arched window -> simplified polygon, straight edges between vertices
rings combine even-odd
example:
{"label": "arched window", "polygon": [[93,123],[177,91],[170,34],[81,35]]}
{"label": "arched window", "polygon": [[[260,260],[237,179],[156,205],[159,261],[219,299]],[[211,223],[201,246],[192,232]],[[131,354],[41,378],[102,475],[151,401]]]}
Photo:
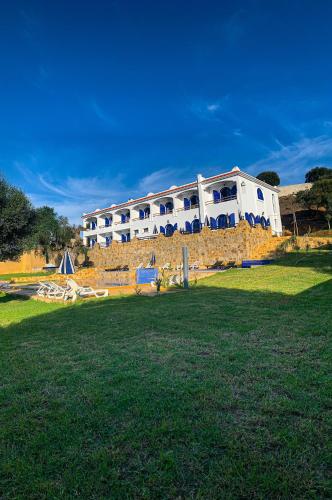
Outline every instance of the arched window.
{"label": "arched window", "polygon": [[235,214],[233,213],[232,212],[229,216],[229,227],[235,227]]}
{"label": "arched window", "polygon": [[264,200],[264,196],[262,190],[259,188],[257,188],[257,198],[262,201]]}
{"label": "arched window", "polygon": [[174,231],[174,229],[172,224],[167,224],[165,227],[165,236],[167,236],[168,237],[173,235]]}
{"label": "arched window", "polygon": [[194,219],[192,223],[192,232],[195,233],[199,233],[201,228],[199,219]]}
{"label": "arched window", "polygon": [[230,189],[229,187],[226,187],[222,188],[220,192],[221,198],[221,199],[230,197]]}
{"label": "arched window", "polygon": [[255,222],[255,218],[253,214],[248,214],[246,211],[245,216],[245,218],[250,225],[253,226],[254,226]]}
{"label": "arched window", "polygon": [[188,221],[186,221],[185,224],[185,231],[189,233],[193,232],[192,231],[192,227],[190,222]]}
{"label": "arched window", "polygon": [[222,214],[218,216],[216,221],[218,229],[223,228],[223,229],[227,227],[227,219],[226,215]]}
{"label": "arched window", "polygon": [[165,210],[167,214],[170,213],[172,213],[173,209],[173,203],[170,201],[166,203],[165,206]]}
{"label": "arched window", "polygon": [[192,195],[190,199],[190,203],[192,208],[195,208],[198,204],[199,203],[198,196],[194,194],[195,195]]}
{"label": "arched window", "polygon": [[213,229],[217,229],[217,226],[216,219],[212,217],[210,217],[210,227],[211,231]]}

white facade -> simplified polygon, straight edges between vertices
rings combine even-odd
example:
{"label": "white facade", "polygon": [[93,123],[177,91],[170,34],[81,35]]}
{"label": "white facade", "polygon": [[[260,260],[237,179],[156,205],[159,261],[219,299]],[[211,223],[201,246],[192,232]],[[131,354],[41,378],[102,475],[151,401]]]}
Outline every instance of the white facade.
{"label": "white facade", "polygon": [[103,246],[108,246],[112,240],[125,243],[136,237],[140,239],[153,238],[160,233],[171,236],[174,231],[187,232],[199,232],[202,226],[209,226],[211,230],[228,228],[236,226],[240,219],[245,219],[252,225],[260,224],[271,227],[273,234],[281,234],[282,230],[279,206],[278,189],[267,184],[245,173],[234,167],[232,171],[207,178],[198,175],[194,182],[180,186],[173,186],[166,190],[158,193],[149,193],[144,197],[102,209],[83,215],[83,241],[86,246],[93,246],[96,242]]}

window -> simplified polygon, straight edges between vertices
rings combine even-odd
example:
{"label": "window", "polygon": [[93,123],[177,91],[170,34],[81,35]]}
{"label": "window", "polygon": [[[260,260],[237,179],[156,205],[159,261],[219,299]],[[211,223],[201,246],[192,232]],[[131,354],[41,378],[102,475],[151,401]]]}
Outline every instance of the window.
{"label": "window", "polygon": [[148,233],[149,231],[149,229],[148,228],[144,228],[143,231],[144,233]]}
{"label": "window", "polygon": [[135,229],[134,232],[135,235],[138,235],[139,234],[139,230],[137,229]]}
{"label": "window", "polygon": [[173,211],[173,203],[170,201],[166,203],[165,206],[165,210],[167,214],[172,213]]}
{"label": "window", "polygon": [[276,205],[275,194],[272,194],[272,198],[273,212],[276,213]]}
{"label": "window", "polygon": [[259,188],[257,188],[257,196],[258,200],[262,201],[264,200],[264,196],[262,190]]}

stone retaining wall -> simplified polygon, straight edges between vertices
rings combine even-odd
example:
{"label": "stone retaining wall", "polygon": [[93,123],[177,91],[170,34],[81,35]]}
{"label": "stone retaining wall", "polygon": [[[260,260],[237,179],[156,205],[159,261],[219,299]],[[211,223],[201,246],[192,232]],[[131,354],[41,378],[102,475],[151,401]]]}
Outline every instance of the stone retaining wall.
{"label": "stone retaining wall", "polygon": [[188,246],[190,263],[197,262],[203,267],[211,265],[217,261],[235,261],[238,265],[245,259],[249,259],[255,249],[272,238],[271,231],[260,227],[252,228],[246,221],[242,221],[234,228],[212,231],[205,226],[200,233],[185,235],[175,232],[173,236],[168,238],[163,235],[158,235],[154,240],[139,240],[135,238],[130,242],[125,244],[114,242],[107,248],[100,248],[98,244],[89,251],[89,258],[94,266],[102,268],[110,268],[127,265],[131,268],[135,268],[141,264],[146,266],[150,260],[153,252],[156,257],[156,266],[162,266],[166,263],[176,266],[182,262],[182,246]]}

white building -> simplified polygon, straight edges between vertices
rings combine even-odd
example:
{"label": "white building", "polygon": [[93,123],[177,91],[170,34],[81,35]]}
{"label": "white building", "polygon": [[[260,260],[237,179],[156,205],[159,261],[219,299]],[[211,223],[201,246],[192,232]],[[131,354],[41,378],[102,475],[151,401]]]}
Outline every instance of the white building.
{"label": "white building", "polygon": [[107,246],[113,241],[125,243],[136,237],[140,239],[153,238],[160,233],[171,237],[174,231],[187,232],[199,232],[203,226],[208,226],[211,230],[224,229],[236,226],[241,219],[245,219],[253,226],[259,224],[265,227],[271,226],[273,234],[280,235],[282,230],[279,207],[278,189],[267,184],[245,173],[234,167],[232,171],[206,178],[198,174],[196,181],[180,186],[172,186],[167,190],[157,193],[149,193],[143,197],[115,205],[83,215],[83,241],[86,246],[93,246],[96,242],[103,246]]}

